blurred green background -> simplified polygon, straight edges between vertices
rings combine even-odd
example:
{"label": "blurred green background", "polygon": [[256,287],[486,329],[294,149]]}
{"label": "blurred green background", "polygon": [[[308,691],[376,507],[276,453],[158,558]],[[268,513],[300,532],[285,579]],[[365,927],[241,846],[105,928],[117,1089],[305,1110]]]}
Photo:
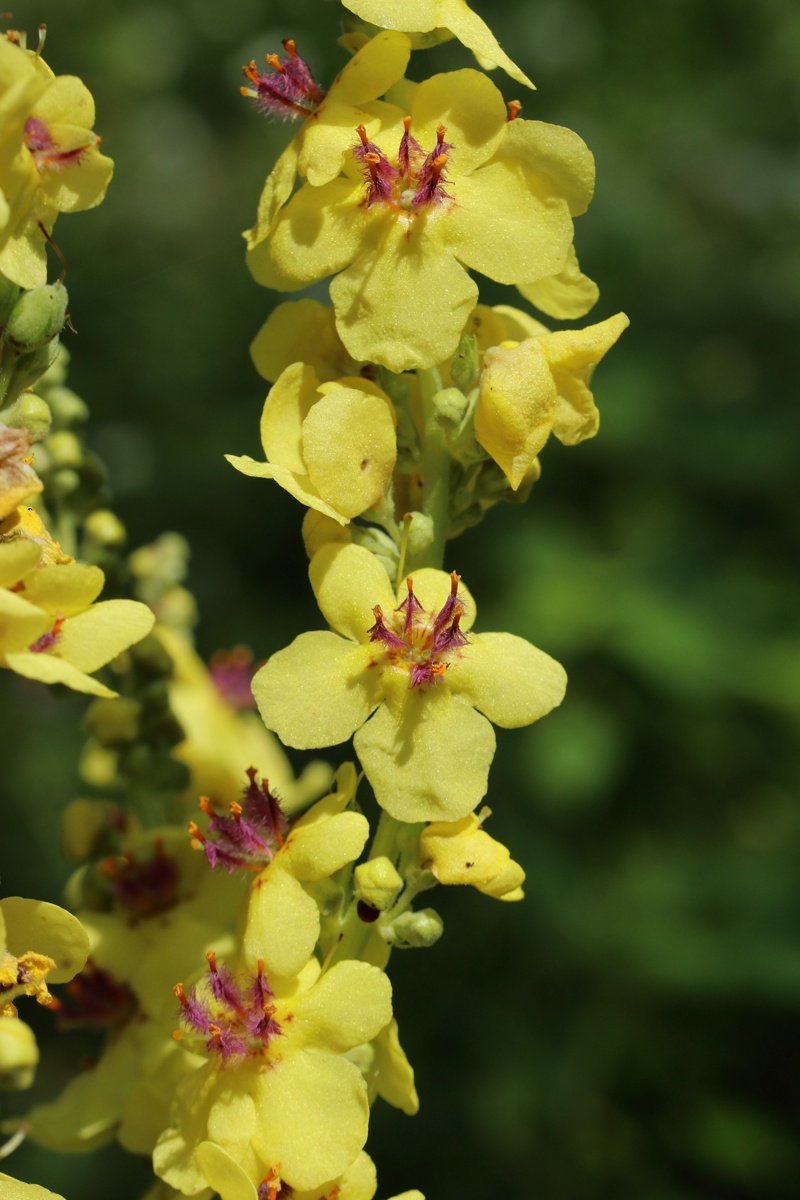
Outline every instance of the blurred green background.
{"label": "blurred green background", "polygon": [[[380,1197],[417,1185],[433,1200],[488,1194],[523,1200],[773,1200],[797,1196],[800,1161],[796,1135],[800,922],[798,898],[800,654],[797,569],[798,339],[791,337],[800,317],[800,11],[795,0],[511,0],[475,5],[537,86],[522,115],[574,127],[597,155],[598,195],[575,233],[581,265],[602,287],[593,321],[625,309],[633,324],[594,377],[603,426],[597,440],[571,450],[548,444],[542,478],[525,510],[498,507],[448,555],[478,598],[482,626],[521,633],[565,662],[571,685],[563,708],[532,729],[502,736],[492,775],[490,828],[529,872],[525,902],[506,907],[465,889],[435,896],[447,933],[435,950],[392,959],[401,1035],[417,1072],[423,1110],[413,1121],[379,1104],[368,1145],[379,1166]],[[265,389],[248,360],[248,345],[275,300],[248,277],[239,232],[252,223],[264,174],[291,131],[265,122],[238,94],[241,64],[292,37],[324,83],[345,61],[336,44],[340,6],[320,0],[176,0],[139,4],[43,3],[15,8],[15,25],[49,24],[46,58],[58,73],[79,73],[95,94],[104,149],[116,159],[116,178],[100,210],[58,222],[75,327],[70,383],[92,407],[91,444],[107,461],[132,546],[172,527],[189,537],[202,652],[244,641],[262,658],[320,620],[306,580],[299,507],[277,488],[235,474],[222,452],[258,454],[257,426]],[[80,701],[57,699],[4,673],[2,889],[57,900],[67,872],[55,846],[59,811],[75,793]],[[10,1168],[79,1200],[127,1200],[141,1194],[147,1173],[114,1150],[96,1159],[66,1160],[24,1147]],[[469,55],[453,43],[412,61],[415,75],[471,63]],[[514,303],[516,294],[494,286],[486,299]],[[507,100],[521,89],[497,73]],[[56,1085],[43,1069],[42,1094]]]}

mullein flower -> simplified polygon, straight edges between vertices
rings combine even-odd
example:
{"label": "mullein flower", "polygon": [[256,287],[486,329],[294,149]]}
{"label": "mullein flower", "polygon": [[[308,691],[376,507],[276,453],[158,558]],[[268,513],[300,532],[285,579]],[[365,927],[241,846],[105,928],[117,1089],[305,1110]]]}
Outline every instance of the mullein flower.
{"label": "mullein flower", "polygon": [[[14,200],[0,251],[0,272],[22,288],[31,288],[47,282],[46,239],[41,226],[50,234],[58,213],[80,211],[94,207],[102,201],[113,171],[113,162],[98,150],[100,139],[92,130],[95,114],[93,97],[80,80],[72,76],[55,76],[39,55],[30,55],[30,61],[41,88],[27,112],[19,135],[19,150],[14,162],[17,177]],[[9,47],[19,55],[28,56],[18,47]],[[6,188],[0,164],[0,187]]]}
{"label": "mullein flower", "polygon": [[191,849],[183,831],[168,828],[125,840],[118,853],[103,860],[96,868],[82,868],[68,887],[78,901],[84,895],[105,904],[105,911],[78,908],[91,945],[91,960],[85,971],[74,980],[56,1006],[56,1016],[65,1028],[87,1025],[107,1032],[106,1043],[96,1064],[73,1079],[55,1101],[35,1107],[25,1118],[32,1140],[57,1151],[95,1148],[115,1138],[130,1152],[149,1154],[168,1122],[172,1091],[181,1079],[196,1068],[198,1060],[171,1036],[175,1025],[173,988],[176,974],[191,974],[204,953],[229,954],[234,944],[232,933],[245,890],[242,879],[225,874],[212,877],[203,859]]}
{"label": "mullein flower", "polygon": [[248,456],[226,456],[229,462],[245,475],[273,479],[301,502],[343,524],[381,502],[390,483],[397,455],[394,411],[390,400],[375,383],[359,378],[346,378],[322,385],[311,367],[298,362],[286,368],[268,394],[261,417],[261,440],[268,462],[260,463]]}
{"label": "mullein flower", "polygon": [[[230,1154],[212,1142],[204,1142],[197,1148],[196,1157],[206,1181],[211,1184],[222,1200],[277,1200],[286,1190],[278,1173],[270,1172],[262,1179],[253,1180]],[[309,1191],[291,1190],[291,1200],[372,1200],[377,1190],[377,1179],[374,1164],[367,1154],[362,1151],[352,1165],[343,1175]],[[425,1200],[419,1192],[406,1192],[402,1197],[396,1196],[392,1200]]]}
{"label": "mullein flower", "polygon": [[399,821],[458,820],[472,811],[484,795],[496,742],[490,721],[504,727],[521,727],[546,714],[562,700],[566,681],[561,665],[523,639],[507,633],[472,634],[475,604],[455,575],[427,568],[414,573],[396,594],[385,568],[368,550],[354,544],[325,544],[312,559],[309,573],[317,601],[332,630],[306,633],[270,658],[253,680],[253,690],[263,718],[286,745],[298,748],[335,745],[356,734],[354,745],[380,805]]}
{"label": "mullein flower", "polygon": [[599,426],[599,415],[588,384],[591,372],[629,324],[627,316],[621,313],[600,323],[583,329],[538,334],[518,343],[510,342],[486,351],[475,413],[475,434],[478,441],[499,465],[513,488],[519,487],[551,432],[566,445],[574,445],[595,435]]}
{"label": "mullein flower", "polygon": [[391,1018],[391,987],[383,971],[364,962],[342,961],[324,972],[313,958],[294,981],[282,987],[267,977],[261,961],[253,971],[232,972],[210,959],[208,974],[188,992],[178,984],[183,1037],[205,1050],[209,1061],[181,1084],[175,1096],[172,1126],[163,1133],[153,1154],[156,1173],[172,1186],[192,1195],[206,1185],[199,1146],[212,1141],[236,1161],[251,1180],[277,1179],[297,1191],[312,1191],[349,1170],[366,1141],[369,1108],[366,1085],[358,1068],[344,1056],[348,1050],[374,1038]]}
{"label": "mullein flower", "polygon": [[514,80],[528,87],[534,86],[528,78],[504,52],[489,28],[464,0],[367,0],[347,0],[346,7],[363,20],[386,29],[401,30],[410,34],[430,34],[430,39],[417,39],[426,45],[453,35],[481,60],[485,60],[491,65],[502,67]]}
{"label": "mullein flower", "polygon": [[104,574],[98,567],[79,564],[63,554],[32,509],[18,509],[0,525],[0,664],[25,677],[48,683],[62,683],[76,691],[109,697],[116,694],[91,675],[131,645],[141,640],[155,624],[152,612],[143,604],[125,599],[94,603],[104,584]]}
{"label": "mullein flower", "polygon": [[31,1029],[18,1018],[15,1001],[24,996],[34,997],[40,1005],[49,1006],[54,1003],[48,984],[69,981],[85,964],[89,948],[89,939],[81,923],[68,912],[52,904],[15,897],[0,899],[0,1087],[20,1088],[30,1087],[38,1060],[36,1041]]}
{"label": "mullein flower", "polygon": [[523,895],[521,886],[525,878],[525,872],[512,858],[508,849],[485,832],[481,826],[491,813],[487,807],[478,814],[473,813],[456,822],[437,822],[429,824],[422,832],[420,842],[420,868],[431,871],[439,883],[472,885],[485,894],[507,901],[522,899]]}
{"label": "mullein flower", "polygon": [[386,104],[379,133],[365,126],[353,130],[352,153],[342,175],[321,186],[304,185],[280,213],[270,208],[257,238],[251,239],[247,262],[257,281],[279,290],[292,290],[333,274],[330,292],[342,341],[353,359],[380,363],[395,372],[431,366],[451,356],[477,299],[477,288],[466,269],[474,270],[502,283],[527,284],[556,275],[566,264],[572,239],[572,217],[585,209],[593,190],[593,160],[582,140],[566,128],[508,118],[501,92],[483,75],[468,69],[426,79],[414,92],[406,119],[401,109]]}
{"label": "mullein flower", "polygon": [[217,686],[212,667],[207,667],[186,639],[175,631],[159,625],[154,632],[174,663],[174,671],[168,685],[171,708],[186,736],[174,749],[174,755],[188,766],[192,775],[191,798],[201,794],[210,797],[215,805],[224,807],[240,802],[245,768],[256,763],[259,771],[279,800],[284,811],[290,814],[301,810],[324,793],[332,778],[332,768],[321,761],[310,763],[296,779],[290,764],[276,738],[266,730],[258,715],[230,702]]}

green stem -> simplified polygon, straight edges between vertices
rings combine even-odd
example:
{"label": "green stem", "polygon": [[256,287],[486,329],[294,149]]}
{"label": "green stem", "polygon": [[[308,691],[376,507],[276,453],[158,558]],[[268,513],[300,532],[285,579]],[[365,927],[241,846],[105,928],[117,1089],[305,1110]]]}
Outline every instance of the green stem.
{"label": "green stem", "polygon": [[438,367],[417,371],[421,395],[423,419],[423,441],[422,464],[423,486],[423,512],[433,523],[433,539],[425,550],[409,556],[406,568],[409,572],[426,566],[442,569],[449,522],[450,459],[447,448],[444,429],[439,421],[433,398],[443,387]]}

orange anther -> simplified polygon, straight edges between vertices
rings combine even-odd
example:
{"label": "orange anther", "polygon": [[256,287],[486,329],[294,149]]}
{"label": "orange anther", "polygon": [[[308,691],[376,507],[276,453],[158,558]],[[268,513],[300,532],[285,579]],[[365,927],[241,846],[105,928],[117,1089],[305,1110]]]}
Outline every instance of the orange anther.
{"label": "orange anther", "polygon": [[461,577],[454,571],[450,574],[451,584],[451,593],[454,597],[457,592],[458,586],[460,582]]}
{"label": "orange anther", "polygon": [[258,82],[259,75],[256,66],[255,61],[251,60],[249,64],[242,67],[244,75],[254,83]]}
{"label": "orange anther", "polygon": [[199,808],[209,816],[215,816],[210,798],[206,796],[201,796],[198,802]]}
{"label": "orange anther", "polygon": [[440,124],[437,128],[437,137],[440,142],[444,142],[447,130],[445,124]]}
{"label": "orange anther", "polygon": [[180,1002],[182,1007],[187,1008],[188,1006],[188,1001],[185,994],[184,988],[182,983],[178,983],[173,988],[173,992]]}
{"label": "orange anther", "polygon": [[279,72],[284,73],[285,69],[278,56],[274,53],[270,53],[265,56],[265,60],[269,66]]}
{"label": "orange anther", "polygon": [[507,104],[508,112],[507,122],[513,121],[518,115],[521,110],[522,106],[521,102],[517,100],[512,100]]}
{"label": "orange anther", "polygon": [[356,131],[363,146],[367,147],[368,143],[368,139],[365,127],[364,125],[360,125],[356,127]]}
{"label": "orange anther", "polygon": [[411,116],[407,114],[404,118],[403,122],[405,133],[408,134],[410,130],[411,120]]}
{"label": "orange anther", "polygon": [[282,40],[282,44],[287,54],[292,58],[296,58],[297,56],[295,41],[292,39],[288,38]]}
{"label": "orange anther", "polygon": [[192,844],[194,848],[201,848],[206,839],[195,822],[191,820],[188,824],[188,830],[193,839]]}
{"label": "orange anther", "polygon": [[216,955],[213,950],[209,950],[204,954],[207,960],[211,971],[215,973],[217,972]]}
{"label": "orange anther", "polygon": [[229,807],[231,815],[233,816],[235,820],[240,820],[242,813],[242,807],[237,801],[231,802]]}

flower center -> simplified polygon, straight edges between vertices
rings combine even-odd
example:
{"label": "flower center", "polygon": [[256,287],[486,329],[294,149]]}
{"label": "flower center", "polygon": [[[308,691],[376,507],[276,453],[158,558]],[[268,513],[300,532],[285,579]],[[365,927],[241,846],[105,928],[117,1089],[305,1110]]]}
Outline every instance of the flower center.
{"label": "flower center", "polygon": [[56,170],[64,168],[78,161],[91,146],[98,143],[100,139],[93,136],[91,142],[68,149],[62,149],[52,136],[46,124],[36,117],[29,117],[24,128],[24,142],[39,170]]}
{"label": "flower center", "polygon": [[249,785],[243,790],[243,803],[231,802],[228,816],[218,815],[208,797],[201,797],[199,807],[210,817],[207,833],[203,834],[194,821],[188,823],[194,847],[203,850],[213,870],[218,865],[223,865],[230,872],[239,867],[260,871],[270,862],[283,844],[289,825],[278,800],[270,791],[267,782],[256,783],[257,771],[252,767],[247,770]]}
{"label": "flower center", "polygon": [[401,212],[416,214],[453,197],[444,189],[447,181],[444,175],[452,145],[445,141],[446,129],[443,124],[438,127],[436,145],[427,155],[410,133],[411,118],[404,118],[404,131],[398,151],[396,166],[387,158],[375,143],[369,141],[363,124],[357,127],[360,143],[352,152],[364,168],[367,190],[362,204],[368,208],[377,203],[385,204]]}
{"label": "flower center", "polygon": [[460,577],[452,571],[450,595],[441,609],[426,611],[413,592],[413,578],[407,578],[408,597],[386,619],[380,604],[374,607],[375,624],[368,631],[370,641],[382,645],[387,663],[405,670],[409,674],[409,688],[435,684],[448,668],[450,657],[469,641],[459,626],[466,607],[457,594]]}
{"label": "flower center", "polygon": [[[221,1057],[223,1066],[263,1055],[275,1037],[283,1036],[283,1030],[274,1018],[275,1006],[270,1002],[273,994],[264,975],[264,960],[259,958],[257,975],[248,979],[244,976],[236,977],[227,968],[218,966],[214,951],[208,951],[209,975],[187,996],[181,983],[173,989],[182,1007],[181,1020],[186,1029],[205,1038],[206,1052]],[[179,1030],[172,1035],[179,1041],[185,1035]]]}
{"label": "flower center", "polygon": [[279,117],[285,120],[295,120],[309,117],[325,98],[325,93],[316,83],[306,63],[297,53],[293,39],[285,39],[282,43],[287,57],[282,58],[276,54],[266,54],[267,72],[260,75],[253,60],[243,68],[244,75],[253,86],[240,88],[241,94],[256,100],[258,105],[265,114]]}

